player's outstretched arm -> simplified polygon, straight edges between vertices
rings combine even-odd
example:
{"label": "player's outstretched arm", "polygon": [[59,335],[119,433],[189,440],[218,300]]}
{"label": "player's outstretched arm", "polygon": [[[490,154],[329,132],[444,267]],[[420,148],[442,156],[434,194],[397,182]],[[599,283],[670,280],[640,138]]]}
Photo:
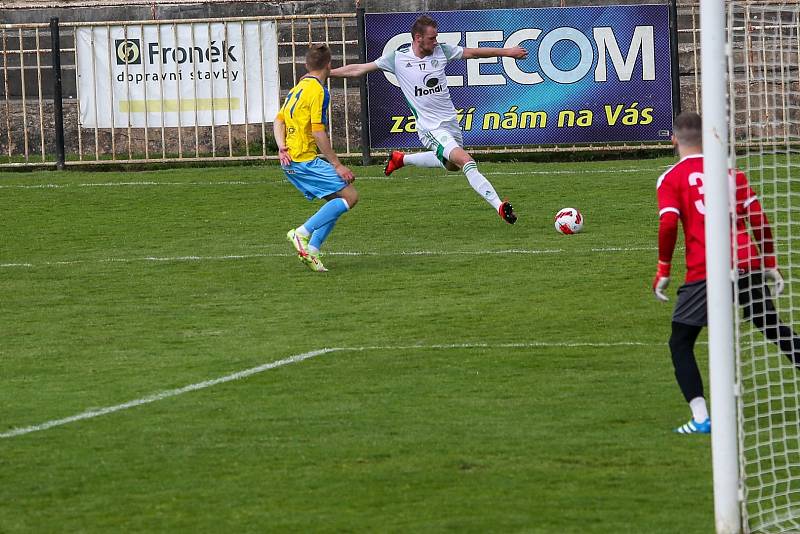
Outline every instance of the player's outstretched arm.
{"label": "player's outstretched arm", "polygon": [[379,69],[375,62],[369,62],[371,63],[353,64],[347,65],[331,70],[330,77],[339,78],[346,78],[359,77],[368,73]]}
{"label": "player's outstretched arm", "polygon": [[494,48],[490,47],[474,48],[464,48],[463,51],[462,59],[487,58],[498,57],[511,57],[515,59],[525,59],[529,52],[524,48],[517,46],[518,47],[504,48]]}

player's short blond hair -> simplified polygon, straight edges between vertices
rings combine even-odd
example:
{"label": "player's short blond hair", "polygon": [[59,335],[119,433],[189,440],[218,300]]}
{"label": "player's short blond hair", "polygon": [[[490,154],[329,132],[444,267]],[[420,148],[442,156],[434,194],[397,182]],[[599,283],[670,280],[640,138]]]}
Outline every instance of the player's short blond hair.
{"label": "player's short blond hair", "polygon": [[324,44],[314,44],[309,47],[306,56],[306,68],[311,71],[316,71],[324,69],[331,61],[331,52],[328,46]]}
{"label": "player's short blond hair", "polygon": [[702,147],[702,120],[700,115],[695,112],[683,112],[676,117],[674,121],[674,135],[680,145],[686,147]]}

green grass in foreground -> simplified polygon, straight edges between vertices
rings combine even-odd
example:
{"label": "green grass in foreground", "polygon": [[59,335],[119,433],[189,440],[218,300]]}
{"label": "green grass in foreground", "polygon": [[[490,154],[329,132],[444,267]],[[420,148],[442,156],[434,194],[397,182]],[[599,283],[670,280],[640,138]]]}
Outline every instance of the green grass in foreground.
{"label": "green grass in foreground", "polygon": [[[66,417],[218,377],[320,348],[342,349],[237,380],[127,410],[0,440],[0,532],[221,532],[309,531],[622,532],[710,532],[713,526],[709,438],[671,434],[689,415],[674,380],[666,344],[671,306],[656,303],[648,289],[656,260],[655,180],[670,159],[558,164],[481,164],[500,194],[513,200],[521,219],[515,227],[505,225],[471,189],[461,174],[405,168],[386,181],[378,167],[356,168],[361,203],[342,218],[326,246],[328,274],[314,275],[293,258],[283,236],[316,208],[285,182],[276,166],[124,173],[45,172],[0,174],[0,370],[0,432]],[[581,208],[587,220],[584,234],[560,237],[552,227],[552,215],[566,206]]]}

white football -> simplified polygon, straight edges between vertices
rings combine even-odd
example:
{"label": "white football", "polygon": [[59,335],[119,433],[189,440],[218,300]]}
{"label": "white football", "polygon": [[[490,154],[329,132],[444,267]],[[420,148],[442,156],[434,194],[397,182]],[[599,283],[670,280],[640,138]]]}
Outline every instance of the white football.
{"label": "white football", "polygon": [[581,232],[584,220],[583,216],[579,210],[574,208],[563,208],[556,213],[554,220],[555,229],[560,233],[569,235]]}

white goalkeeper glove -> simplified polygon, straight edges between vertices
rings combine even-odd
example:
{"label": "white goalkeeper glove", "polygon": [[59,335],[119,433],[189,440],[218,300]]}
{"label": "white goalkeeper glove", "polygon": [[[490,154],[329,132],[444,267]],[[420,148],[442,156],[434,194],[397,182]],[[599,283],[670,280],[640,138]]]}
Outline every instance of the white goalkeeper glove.
{"label": "white goalkeeper glove", "polygon": [[664,292],[669,285],[670,279],[671,264],[665,261],[659,260],[657,267],[657,272],[652,285],[655,296],[657,300],[664,302],[668,301],[669,299]]}
{"label": "white goalkeeper glove", "polygon": [[670,277],[661,277],[657,276],[654,281],[653,286],[654,295],[657,300],[664,302],[668,301],[669,297],[664,293],[670,282]]}
{"label": "white goalkeeper glove", "polygon": [[773,284],[775,294],[780,295],[784,288],[785,283],[783,278],[778,269],[765,269],[764,274],[765,279]]}

